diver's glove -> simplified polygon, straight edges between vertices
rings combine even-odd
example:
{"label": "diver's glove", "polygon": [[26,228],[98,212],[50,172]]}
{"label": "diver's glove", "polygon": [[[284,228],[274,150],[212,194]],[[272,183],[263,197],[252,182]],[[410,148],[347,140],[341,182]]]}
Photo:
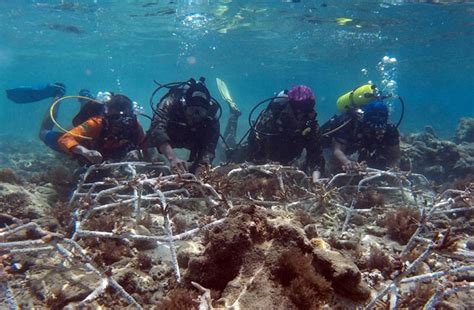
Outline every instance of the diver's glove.
{"label": "diver's glove", "polygon": [[173,173],[178,173],[176,174],[183,173],[184,173],[188,171],[187,162],[182,160],[177,157],[176,157],[171,160],[170,161],[171,169]]}
{"label": "diver's glove", "polygon": [[138,161],[142,158],[141,154],[139,150],[133,150],[129,152],[128,152],[125,157],[125,161]]}
{"label": "diver's glove", "polygon": [[343,172],[344,171],[348,173],[357,171],[359,166],[358,162],[354,161],[349,161],[342,165]]}

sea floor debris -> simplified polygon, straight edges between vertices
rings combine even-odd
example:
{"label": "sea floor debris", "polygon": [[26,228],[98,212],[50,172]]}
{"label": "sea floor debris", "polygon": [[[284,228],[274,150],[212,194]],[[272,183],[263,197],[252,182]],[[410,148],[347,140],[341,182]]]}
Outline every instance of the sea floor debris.
{"label": "sea floor debris", "polygon": [[[315,184],[302,172],[295,168],[276,165],[235,165],[219,166],[205,172],[200,179],[191,174],[171,174],[165,165],[129,162],[90,167],[83,175],[68,202],[52,207],[50,213],[22,214],[21,210],[12,215],[2,211],[0,215],[0,281],[2,308],[45,307],[59,309],[68,306],[155,308],[290,308],[306,309],[327,306],[371,309],[382,307],[457,305],[469,308],[474,306],[469,296],[473,292],[474,258],[470,237],[474,229],[474,184],[436,194],[422,175],[406,172],[369,169],[355,173],[343,173]],[[0,201],[12,208],[15,200],[2,202],[3,194]]]}

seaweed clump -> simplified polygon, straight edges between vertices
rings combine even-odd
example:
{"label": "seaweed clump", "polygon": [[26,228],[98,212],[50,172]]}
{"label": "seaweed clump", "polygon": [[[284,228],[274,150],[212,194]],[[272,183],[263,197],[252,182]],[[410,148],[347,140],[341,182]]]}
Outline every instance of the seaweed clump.
{"label": "seaweed clump", "polygon": [[241,208],[230,214],[226,220],[226,228],[216,227],[210,231],[208,231],[204,241],[206,248],[202,256],[193,258],[189,262],[188,271],[186,275],[187,280],[199,283],[205,287],[221,291],[225,288],[228,282],[235,278],[238,274],[243,261],[243,257],[250,249],[253,243],[253,239],[257,239],[257,235],[262,231],[255,225],[248,225],[253,221],[260,222],[258,217],[263,216],[258,214],[255,205],[249,207]]}
{"label": "seaweed clump", "polygon": [[417,209],[408,207],[401,207],[400,209],[394,212],[391,212],[386,215],[383,221],[389,237],[403,245],[407,243],[411,237],[418,227],[419,222],[421,217],[420,213]]}
{"label": "seaweed clump", "polygon": [[370,250],[370,254],[367,260],[366,265],[369,270],[376,269],[377,269],[382,272],[382,274],[386,277],[388,277],[393,270],[393,265],[388,254],[376,246],[371,246]]}
{"label": "seaweed clump", "polygon": [[48,308],[56,310],[63,309],[68,303],[69,302],[66,294],[64,290],[60,289],[57,289],[52,292],[45,298],[44,302],[48,307]]}
{"label": "seaweed clump", "polygon": [[[89,238],[84,241],[85,245],[89,248],[94,250],[93,260],[100,266],[108,266],[123,259],[125,257],[132,257],[132,251],[125,241],[118,239],[107,239]],[[111,232],[117,228],[117,219],[118,217],[105,214],[101,214],[100,216],[92,218],[87,223],[86,228],[93,231],[102,231]]]}
{"label": "seaweed clump", "polygon": [[37,216],[35,213],[27,208],[30,203],[31,205],[31,199],[26,193],[22,192],[15,192],[3,195],[0,195],[0,208],[6,213],[10,215],[24,220],[28,218],[36,218]]}
{"label": "seaweed clump", "polygon": [[275,276],[286,289],[286,293],[292,302],[296,305],[298,309],[313,309],[329,301],[333,293],[332,284],[316,271],[312,264],[312,254],[304,254],[299,248],[294,248],[283,253],[278,262],[278,267],[275,271]]}
{"label": "seaweed clump", "polygon": [[420,283],[412,290],[405,295],[403,295],[399,304],[400,309],[422,309],[431,297],[436,291],[436,285],[433,283]]}
{"label": "seaweed clump", "polygon": [[194,291],[189,290],[181,288],[177,288],[170,291],[165,298],[160,301],[156,304],[156,309],[170,310],[191,309],[197,309],[198,304],[194,301],[199,295]]}
{"label": "seaweed clump", "polygon": [[367,209],[375,207],[383,207],[385,203],[385,199],[383,195],[380,193],[374,190],[368,190],[368,191],[360,193],[357,196],[356,204],[356,208],[367,208]]}
{"label": "seaweed clump", "polygon": [[69,196],[73,181],[73,173],[67,168],[63,166],[55,166],[48,171],[46,176],[46,180],[50,182],[54,187],[57,192],[62,199],[67,200],[68,196]]}
{"label": "seaweed clump", "polygon": [[121,260],[125,257],[132,257],[133,255],[130,247],[126,245],[123,241],[115,239],[107,239],[100,242],[87,240],[86,243],[89,248],[94,248],[95,252],[92,256],[94,261],[100,266],[109,266]]}
{"label": "seaweed clump", "polygon": [[12,184],[16,185],[20,185],[23,184],[23,180],[17,175],[13,169],[9,168],[1,168],[0,171],[0,182]]}
{"label": "seaweed clump", "polygon": [[74,227],[73,224],[73,209],[69,207],[67,203],[61,202],[57,202],[55,206],[51,211],[51,214],[57,221],[61,230],[65,231],[68,235],[72,233]]}

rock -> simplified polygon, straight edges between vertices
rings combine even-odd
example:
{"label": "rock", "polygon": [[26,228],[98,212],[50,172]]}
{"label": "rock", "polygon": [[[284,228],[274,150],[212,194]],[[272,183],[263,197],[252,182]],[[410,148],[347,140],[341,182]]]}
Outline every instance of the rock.
{"label": "rock", "polygon": [[456,131],[456,141],[457,143],[466,142],[474,142],[474,118],[461,118]]}
{"label": "rock", "polygon": [[359,242],[354,240],[337,240],[335,246],[338,249],[354,250],[358,248]]}
{"label": "rock", "polygon": [[316,224],[309,224],[304,227],[304,229],[306,236],[308,239],[317,238],[318,236],[318,232]]}
{"label": "rock", "polygon": [[325,278],[332,282],[332,286],[335,292],[348,298],[354,301],[358,301],[359,302],[367,300],[370,296],[370,291],[366,285],[360,280],[362,279],[361,274],[357,266],[350,260],[338,252],[334,251],[318,249],[313,249],[313,265],[317,271],[321,273]]}
{"label": "rock", "polygon": [[437,137],[435,132],[429,127],[425,128],[425,133],[420,133],[412,134],[402,137],[403,140],[400,146],[402,155],[401,158],[401,168],[410,170],[416,173],[420,173],[432,180],[441,183],[457,179],[461,179],[474,172],[474,118],[463,118],[460,122],[457,131],[455,141],[443,140]]}
{"label": "rock", "polygon": [[[158,246],[157,242],[153,241],[141,240],[135,240],[133,243],[135,247],[139,250],[148,250],[156,248]],[[138,225],[136,229],[136,234],[141,235],[151,236],[152,235],[150,231],[145,227],[142,225]]]}
{"label": "rock", "polygon": [[433,127],[429,125],[428,125],[424,127],[425,131],[425,133],[429,135],[433,138],[437,138],[438,137]]}
{"label": "rock", "polygon": [[350,222],[358,226],[361,226],[365,224],[365,217],[359,214],[356,214],[352,215]]}
{"label": "rock", "polygon": [[371,234],[375,236],[381,237],[385,235],[387,232],[387,230],[385,228],[377,226],[368,226],[366,227],[367,233]]}
{"label": "rock", "polygon": [[470,237],[466,242],[466,248],[470,250],[474,250],[474,237]]}

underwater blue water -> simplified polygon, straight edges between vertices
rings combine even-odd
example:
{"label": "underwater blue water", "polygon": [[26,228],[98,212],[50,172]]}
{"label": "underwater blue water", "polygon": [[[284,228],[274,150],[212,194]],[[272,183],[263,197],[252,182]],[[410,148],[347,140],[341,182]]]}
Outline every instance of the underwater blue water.
{"label": "underwater blue water", "polygon": [[[336,112],[335,102],[340,95],[368,81],[381,85],[383,79],[397,83],[392,89],[406,101],[406,114],[401,127],[403,133],[422,130],[425,125],[432,125],[440,136],[453,137],[459,117],[473,116],[474,80],[474,5],[472,1],[337,1],[303,0],[299,1],[203,0],[138,1],[110,0],[54,1],[0,0],[0,137],[14,136],[35,137],[42,117],[50,104],[49,100],[23,105],[15,104],[6,98],[4,90],[16,86],[59,81],[67,84],[67,95],[75,95],[83,87],[94,92],[108,90],[125,94],[140,103],[147,113],[151,113],[148,102],[155,85],[153,80],[164,82],[178,81],[205,76],[213,96],[220,99],[215,82],[217,76],[228,84],[232,95],[243,111],[239,130],[242,134],[248,128],[247,116],[253,105],[280,90],[304,83],[316,91],[319,122],[323,123]],[[66,126],[78,108],[76,100],[63,102],[60,112],[60,122]],[[385,55],[397,61],[385,66],[382,72],[379,64]],[[394,100],[392,120],[398,120],[400,109]],[[225,126],[227,108],[222,100],[224,111],[220,126]],[[146,129],[149,124],[143,119]]]}

